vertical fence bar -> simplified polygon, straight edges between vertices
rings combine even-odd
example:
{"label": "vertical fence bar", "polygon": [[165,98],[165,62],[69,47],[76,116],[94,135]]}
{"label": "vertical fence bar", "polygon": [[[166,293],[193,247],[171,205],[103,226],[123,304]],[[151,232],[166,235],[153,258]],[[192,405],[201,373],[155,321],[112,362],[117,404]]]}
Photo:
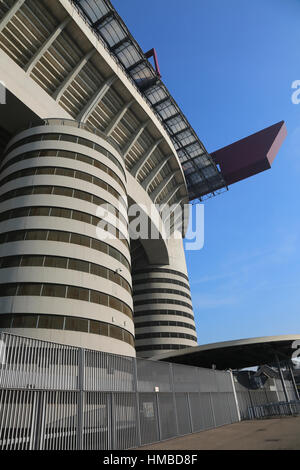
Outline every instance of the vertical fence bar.
{"label": "vertical fence bar", "polygon": [[155,397],[157,412],[157,421],[158,431],[159,441],[163,440],[162,439],[162,435],[161,420],[160,412],[159,397],[159,392],[155,392]]}
{"label": "vertical fence bar", "polygon": [[37,405],[38,397],[36,392],[28,392],[28,406],[30,411],[28,414],[29,423],[30,429],[29,450],[34,450],[35,440],[36,423],[37,415]]}
{"label": "vertical fence bar", "polygon": [[236,407],[238,418],[239,423],[241,421],[241,417],[239,405],[237,396],[236,389],[235,387],[233,374],[231,369],[229,370],[231,381],[232,387],[234,398],[234,399],[236,406]]}
{"label": "vertical fence bar", "polygon": [[36,419],[35,431],[34,450],[41,450],[42,446],[42,436],[44,433],[43,425],[44,425],[45,402],[45,399],[44,392],[39,391],[41,392],[36,392],[37,398],[36,414],[35,421]]}
{"label": "vertical fence bar", "polygon": [[299,393],[295,380],[295,377],[294,377],[292,361],[287,361],[287,365],[288,369],[290,372],[292,383],[293,384],[294,392],[296,400],[300,400]]}
{"label": "vertical fence bar", "polygon": [[218,426],[217,425],[216,416],[214,406],[212,395],[212,392],[209,392],[210,401],[211,405],[212,412],[214,424],[214,427]]}
{"label": "vertical fence bar", "polygon": [[77,408],[78,412],[77,421],[77,450],[83,450],[83,425],[84,403],[84,390],[85,382],[84,384],[85,364],[85,350],[82,348],[78,348],[78,367],[77,371],[78,375],[78,382],[77,386],[78,390],[77,392],[78,400]]}
{"label": "vertical fence bar", "polygon": [[187,398],[188,412],[189,416],[190,428],[191,432],[193,432],[193,422],[191,406],[189,393],[186,394]]}
{"label": "vertical fence bar", "polygon": [[285,382],[283,376],[280,363],[277,355],[276,353],[275,357],[279,374],[283,389],[283,390],[287,404],[289,401],[289,399],[287,391]]}
{"label": "vertical fence bar", "polygon": [[137,430],[138,446],[141,446],[141,433],[140,418],[139,397],[138,383],[137,366],[137,359],[133,357],[133,377],[134,383],[133,387],[135,395],[136,409]]}
{"label": "vertical fence bar", "polygon": [[173,405],[175,414],[176,432],[176,436],[179,436],[179,431],[178,416],[176,398],[175,391],[174,372],[173,366],[170,362],[169,366],[170,376],[171,391],[173,400]]}
{"label": "vertical fence bar", "polygon": [[108,446],[110,450],[115,450],[115,433],[114,429],[113,408],[113,394],[108,392],[107,397],[107,432]]}

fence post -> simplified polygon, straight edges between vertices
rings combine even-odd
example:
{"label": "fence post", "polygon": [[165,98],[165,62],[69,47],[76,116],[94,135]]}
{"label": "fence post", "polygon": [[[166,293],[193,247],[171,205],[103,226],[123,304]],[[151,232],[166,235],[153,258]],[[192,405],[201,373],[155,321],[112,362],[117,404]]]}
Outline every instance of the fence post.
{"label": "fence post", "polygon": [[241,421],[241,416],[239,406],[237,395],[234,382],[233,374],[231,369],[229,369],[229,371],[231,379],[232,386],[234,398],[236,406],[237,413],[238,417],[238,421]]}
{"label": "fence post", "polygon": [[77,432],[77,450],[83,450],[83,429],[84,401],[84,383],[85,361],[85,351],[83,348],[79,348],[78,351],[78,414],[77,421],[78,425]]}
{"label": "fence post", "polygon": [[186,392],[187,401],[189,414],[190,426],[191,433],[193,433],[193,425],[192,412],[191,408],[189,392]]}
{"label": "fence post", "polygon": [[174,375],[173,364],[170,363],[169,365],[171,384],[171,388],[173,400],[173,405],[175,412],[176,431],[176,436],[179,436],[179,429],[178,418],[176,400],[175,390],[174,381]]}
{"label": "fence post", "polygon": [[291,406],[286,385],[281,368],[278,356],[277,357],[277,353],[275,356],[279,373],[283,388],[284,393],[286,400],[287,406],[290,414],[293,415],[293,411]]}
{"label": "fence post", "polygon": [[40,391],[36,393],[36,405],[37,409],[36,410],[36,415],[35,420],[36,418],[35,435],[34,450],[43,450],[42,447],[42,440],[44,432],[45,409],[46,405],[46,392]]}
{"label": "fence post", "polygon": [[214,405],[212,395],[213,392],[209,392],[210,401],[212,412],[214,423],[214,427],[217,427],[216,415],[215,414]]}
{"label": "fence post", "polygon": [[162,439],[162,435],[161,420],[160,412],[159,399],[159,395],[158,397],[159,392],[155,392],[156,401],[157,413],[157,417],[158,417],[157,421],[158,429],[159,441],[163,440]]}
{"label": "fence post", "polygon": [[137,420],[137,428],[138,442],[138,446],[142,446],[141,435],[140,417],[139,398],[138,383],[137,364],[137,358],[133,358],[134,380],[134,388],[136,400]]}
{"label": "fence post", "polygon": [[283,389],[287,404],[288,402],[289,404],[289,399],[287,391],[286,386],[282,372],[279,360],[277,355],[276,353],[275,357],[277,364],[277,366],[279,374]]}
{"label": "fence post", "polygon": [[291,375],[292,382],[294,390],[296,400],[300,400],[299,395],[298,389],[296,384],[294,375],[293,371],[293,367],[291,361],[287,361],[286,363]]}
{"label": "fence post", "polygon": [[[252,407],[254,408],[255,405],[256,407],[256,401],[254,404],[253,398],[251,392],[251,390],[247,390],[250,402]],[[255,395],[254,396],[255,398]]]}
{"label": "fence post", "polygon": [[108,426],[108,437],[109,449],[111,450],[115,450],[115,435],[114,424],[113,407],[113,403],[114,399],[112,391],[107,394],[107,408],[108,416],[107,414]]}
{"label": "fence post", "polygon": [[277,397],[277,402],[280,402],[281,401],[280,396],[280,391],[278,387],[278,379],[276,378],[274,378],[275,389]]}

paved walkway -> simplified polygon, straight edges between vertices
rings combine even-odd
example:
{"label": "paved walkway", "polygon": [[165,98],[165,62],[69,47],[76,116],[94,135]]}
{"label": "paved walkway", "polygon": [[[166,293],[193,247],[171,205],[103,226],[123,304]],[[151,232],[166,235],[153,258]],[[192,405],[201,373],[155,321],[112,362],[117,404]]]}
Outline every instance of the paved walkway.
{"label": "paved walkway", "polygon": [[173,439],[156,444],[144,446],[139,449],[144,450],[227,450],[300,450],[300,417],[284,417],[284,418],[250,421],[246,421],[186,436]]}

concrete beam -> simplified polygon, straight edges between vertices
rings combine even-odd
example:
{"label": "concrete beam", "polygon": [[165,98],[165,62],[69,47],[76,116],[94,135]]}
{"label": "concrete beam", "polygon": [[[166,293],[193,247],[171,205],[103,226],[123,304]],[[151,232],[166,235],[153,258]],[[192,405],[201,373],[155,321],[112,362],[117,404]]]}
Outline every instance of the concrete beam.
{"label": "concrete beam", "polygon": [[163,140],[164,139],[158,139],[158,140],[154,142],[154,143],[149,149],[139,160],[134,166],[131,171],[131,173],[137,180],[140,170],[142,169],[143,165],[147,163],[153,153]]}
{"label": "concrete beam", "polygon": [[114,130],[118,125],[126,113],[132,105],[134,103],[134,99],[129,102],[124,104],[124,105],[120,110],[119,112],[114,118],[108,126],[105,131],[106,136],[108,137],[112,134]]}
{"label": "concrete beam", "polygon": [[156,203],[158,198],[161,193],[167,186],[174,177],[174,173],[173,172],[169,175],[163,180],[151,194],[150,196],[154,203],[154,204]]}
{"label": "concrete beam", "polygon": [[2,32],[4,28],[5,28],[15,15],[25,2],[25,0],[17,0],[16,2],[3,17],[0,22],[0,33]]}
{"label": "concrete beam", "polygon": [[94,95],[89,101],[83,109],[78,115],[76,119],[78,121],[82,122],[86,122],[90,116],[97,106],[98,104],[108,91],[112,85],[117,79],[117,78],[114,74],[113,76],[107,79],[102,86]]}
{"label": "concrete beam", "polygon": [[164,222],[168,220],[170,218],[171,214],[176,212],[177,208],[180,206],[184,199],[183,196],[182,199],[181,197],[175,205],[174,203],[174,207],[173,209],[163,220]]}
{"label": "concrete beam", "polygon": [[[174,212],[174,215],[179,206],[181,206],[181,205],[185,198],[183,197],[181,197],[175,205],[174,203],[174,207],[173,210],[169,212],[165,218],[162,218],[164,224],[165,223],[166,223]],[[180,215],[181,217],[181,213],[180,211]],[[176,219],[175,220],[176,222]]]}
{"label": "concrete beam", "polygon": [[[1,79],[5,84],[8,93],[10,92],[31,111],[42,119],[53,118],[69,119],[72,120],[73,118],[69,113],[56,103],[50,95],[42,88],[2,50],[0,50],[0,73]],[[18,127],[26,127],[26,126],[30,120],[25,121]],[[17,116],[15,121],[19,122],[19,119],[23,119],[22,116]],[[2,106],[8,113],[6,106],[2,105]]]}
{"label": "concrete beam", "polygon": [[164,198],[164,199],[161,204],[162,205],[162,209],[161,210],[163,211],[165,207],[175,195],[180,189],[184,187],[184,185],[182,184],[177,186]]}
{"label": "concrete beam", "polygon": [[172,232],[172,228],[174,231],[179,230],[180,230],[182,233],[185,225],[185,221],[183,219],[182,214],[179,214],[175,219],[173,222],[173,223],[170,228]]}
{"label": "concrete beam", "polygon": [[[170,217],[173,213],[174,215],[173,221],[170,225],[170,232],[177,230],[181,230],[181,233],[186,233],[188,226],[189,219],[187,214],[186,213],[186,212],[182,206],[183,199],[180,199],[176,209],[175,210],[171,212]],[[165,224],[167,224],[168,218],[168,216],[164,221]],[[179,206],[181,206],[181,210],[177,211]]]}
{"label": "concrete beam", "polygon": [[151,172],[148,176],[142,183],[143,188],[148,192],[150,186],[159,173],[160,173],[169,160],[171,159],[173,155],[170,155],[166,157],[151,171]]}
{"label": "concrete beam", "polygon": [[71,20],[71,19],[72,18],[68,17],[55,29],[47,40],[38,50],[30,60],[24,69],[29,75],[33,69],[42,57],[61,33],[67,25]]}
{"label": "concrete beam", "polygon": [[61,97],[82,69],[88,62],[95,52],[94,48],[93,50],[86,54],[82,59],[77,65],[73,71],[71,71],[52,96],[56,101],[59,101]]}
{"label": "concrete beam", "polygon": [[150,121],[148,120],[140,126],[124,148],[123,153],[124,158],[125,158],[137,141],[148,125]]}

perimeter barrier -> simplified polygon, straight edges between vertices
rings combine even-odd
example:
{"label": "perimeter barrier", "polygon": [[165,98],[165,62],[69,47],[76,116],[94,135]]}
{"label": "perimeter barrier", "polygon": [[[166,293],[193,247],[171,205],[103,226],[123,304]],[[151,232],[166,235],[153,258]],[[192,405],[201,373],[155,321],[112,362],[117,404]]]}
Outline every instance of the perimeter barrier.
{"label": "perimeter barrier", "polygon": [[111,450],[135,448],[144,445],[237,422],[247,403],[241,401],[242,390],[237,393],[233,376],[230,371],[220,371],[116,355],[13,335],[0,331],[0,450]]}

